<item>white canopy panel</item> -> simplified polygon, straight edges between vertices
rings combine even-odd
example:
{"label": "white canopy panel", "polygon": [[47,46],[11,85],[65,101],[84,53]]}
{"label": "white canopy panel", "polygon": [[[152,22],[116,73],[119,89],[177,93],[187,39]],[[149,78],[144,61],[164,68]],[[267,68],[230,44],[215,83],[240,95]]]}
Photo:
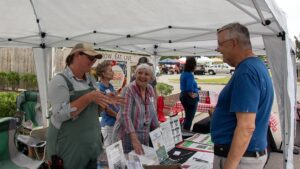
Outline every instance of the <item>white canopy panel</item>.
{"label": "white canopy panel", "polygon": [[[248,26],[253,38],[261,37],[252,41],[253,45],[260,51],[264,49],[261,35],[276,35],[284,29],[276,21],[273,14],[265,1],[237,0],[164,0],[139,1],[135,0],[127,0],[125,5],[123,0],[89,0],[82,2],[82,0],[53,0],[49,1],[45,0],[2,0],[0,4],[3,9],[0,19],[6,23],[5,27],[0,28],[0,46],[13,46],[36,47],[45,44],[46,47],[70,47],[79,42],[90,42],[95,44],[95,48],[108,49],[114,49],[132,52],[160,55],[216,55],[216,29],[230,22],[239,22]],[[270,21],[270,25],[262,25],[266,20]],[[184,49],[181,44],[185,44]],[[154,49],[154,45],[159,46]]]}

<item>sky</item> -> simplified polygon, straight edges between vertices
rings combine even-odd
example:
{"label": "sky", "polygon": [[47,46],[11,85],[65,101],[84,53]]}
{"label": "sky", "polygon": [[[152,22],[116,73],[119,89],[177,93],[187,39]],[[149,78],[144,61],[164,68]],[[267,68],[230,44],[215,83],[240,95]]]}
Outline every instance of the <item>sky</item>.
{"label": "sky", "polygon": [[287,23],[288,27],[289,35],[292,40],[294,40],[294,36],[298,37],[299,40],[300,32],[300,0],[274,0],[281,9],[286,13],[287,17]]}

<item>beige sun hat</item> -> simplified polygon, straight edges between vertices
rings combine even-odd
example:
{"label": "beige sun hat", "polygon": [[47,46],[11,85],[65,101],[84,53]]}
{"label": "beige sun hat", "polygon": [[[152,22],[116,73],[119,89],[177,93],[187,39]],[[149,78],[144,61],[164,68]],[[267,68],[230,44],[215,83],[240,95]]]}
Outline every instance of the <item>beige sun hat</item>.
{"label": "beige sun hat", "polygon": [[101,59],[102,57],[102,55],[96,51],[94,49],[91,43],[79,43],[75,45],[71,51],[69,55],[70,56],[77,52],[82,52],[86,54],[86,55],[93,56],[98,59]]}

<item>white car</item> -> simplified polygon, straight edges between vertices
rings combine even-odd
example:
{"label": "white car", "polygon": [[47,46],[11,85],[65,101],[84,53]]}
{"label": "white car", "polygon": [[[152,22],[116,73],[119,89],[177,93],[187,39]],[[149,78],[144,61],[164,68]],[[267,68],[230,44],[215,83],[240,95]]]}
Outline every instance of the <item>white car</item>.
{"label": "white car", "polygon": [[230,66],[226,63],[222,63],[224,64],[214,64],[210,66],[206,67],[206,70],[209,75],[214,75],[218,73],[222,73],[225,74],[223,73],[231,74],[231,76],[234,72],[235,68]]}
{"label": "white car", "polygon": [[155,71],[155,76],[159,76],[160,74],[160,70],[158,66],[156,66]]}

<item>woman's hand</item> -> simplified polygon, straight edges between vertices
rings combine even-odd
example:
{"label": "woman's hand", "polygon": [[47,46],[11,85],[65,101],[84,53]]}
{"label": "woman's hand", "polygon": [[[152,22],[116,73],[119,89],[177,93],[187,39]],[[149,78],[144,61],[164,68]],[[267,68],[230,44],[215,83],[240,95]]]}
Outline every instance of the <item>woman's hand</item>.
{"label": "woman's hand", "polygon": [[101,106],[101,107],[105,109],[106,108],[107,108],[109,104],[115,105],[117,104],[122,105],[120,104],[125,104],[125,99],[123,97],[112,95],[106,95],[101,92],[97,90],[93,91],[89,93],[92,101],[96,103]]}
{"label": "woman's hand", "polygon": [[91,98],[91,101],[96,103],[102,107],[103,108],[109,107],[107,106],[110,104],[110,100],[109,102],[110,98],[109,97],[105,95],[101,92],[97,90],[93,91],[89,93],[89,97]]}
{"label": "woman's hand", "polygon": [[135,133],[131,133],[130,136],[133,147],[135,151],[138,155],[140,155],[144,154],[144,151],[142,145],[138,139]]}
{"label": "woman's hand", "polygon": [[125,98],[120,96],[118,96],[112,93],[108,93],[107,96],[111,99],[113,103],[110,104],[117,105],[115,104],[119,105],[123,105],[127,102],[125,102]]}
{"label": "woman's hand", "polygon": [[196,93],[190,92],[188,93],[191,98],[195,98],[199,95]]}

